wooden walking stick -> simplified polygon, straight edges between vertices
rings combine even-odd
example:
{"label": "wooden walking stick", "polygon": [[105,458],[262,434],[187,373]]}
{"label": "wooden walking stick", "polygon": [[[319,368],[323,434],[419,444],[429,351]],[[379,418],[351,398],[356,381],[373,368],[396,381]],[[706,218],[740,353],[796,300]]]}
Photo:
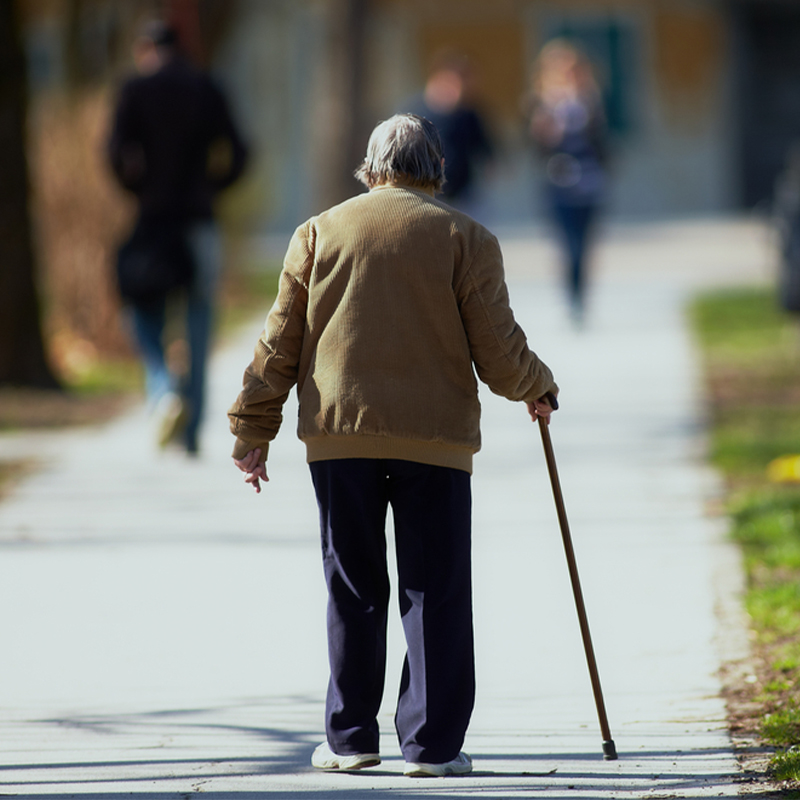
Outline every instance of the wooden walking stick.
{"label": "wooden walking stick", "polygon": [[[607,716],[582,593],[572,541],[555,460],[547,419],[539,415],[538,421],[564,546],[588,667],[603,740],[602,747],[604,760],[617,760],[617,755],[615,744],[612,738]],[[548,396],[547,400],[553,408],[558,408],[554,397]]]}

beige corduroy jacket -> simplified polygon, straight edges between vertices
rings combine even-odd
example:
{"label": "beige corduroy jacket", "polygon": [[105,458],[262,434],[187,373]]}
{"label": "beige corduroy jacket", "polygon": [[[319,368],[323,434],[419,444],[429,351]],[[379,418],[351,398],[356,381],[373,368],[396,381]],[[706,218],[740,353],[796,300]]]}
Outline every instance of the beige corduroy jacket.
{"label": "beige corduroy jacket", "polygon": [[494,392],[514,401],[531,401],[558,390],[548,367],[532,352],[510,309],[499,243],[484,226],[418,189],[386,184],[334,207],[297,228],[286,254],[277,297],[244,377],[244,387],[229,413],[231,430],[237,439],[233,453],[239,459],[258,446],[264,459],[282,421],[282,406],[296,384],[299,401],[298,437],[307,445],[308,461],[348,458],[398,458],[471,471],[473,454],[480,449],[480,408],[476,375]]}

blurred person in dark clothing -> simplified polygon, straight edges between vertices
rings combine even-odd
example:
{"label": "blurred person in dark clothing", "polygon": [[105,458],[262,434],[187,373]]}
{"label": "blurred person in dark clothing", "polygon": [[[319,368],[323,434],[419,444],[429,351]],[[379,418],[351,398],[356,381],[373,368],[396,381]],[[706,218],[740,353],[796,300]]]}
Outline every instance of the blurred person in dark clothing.
{"label": "blurred person in dark clothing", "polygon": [[121,87],[108,148],[111,165],[122,186],[134,193],[138,201],[138,227],[155,225],[182,232],[191,255],[192,277],[186,288],[186,338],[189,350],[187,375],[179,382],[166,363],[162,339],[167,315],[167,296],[158,297],[132,306],[136,338],[145,365],[148,400],[161,418],[160,443],[179,439],[190,454],[196,453],[205,392],[205,371],[212,330],[215,294],[221,267],[221,241],[214,219],[214,198],[241,175],[246,161],[246,148],[232,117],[226,98],[210,77],[193,66],[179,51],[176,31],[166,24],[149,22],[134,45],[134,57],[138,73]]}
{"label": "blurred person in dark clothing", "polygon": [[789,150],[784,168],[777,178],[773,206],[773,222],[778,237],[780,257],[779,287],[779,301],[782,308],[791,313],[796,314],[800,312],[800,141],[796,141]]}
{"label": "blurred person in dark clothing", "polygon": [[606,142],[606,121],[601,96],[589,62],[577,48],[566,40],[558,39],[550,42],[542,49],[534,70],[532,91],[529,104],[529,133],[545,161],[546,185],[547,196],[565,248],[566,283],[569,300],[575,321],[581,321],[584,312],[586,288],[586,253],[593,222],[606,190],[605,158]]}
{"label": "blurred person in dark clothing", "polygon": [[470,65],[465,57],[451,53],[445,53],[438,56],[422,93],[411,101],[405,111],[417,114],[431,121],[439,132],[443,145],[447,169],[447,179],[441,194],[442,199],[449,204],[462,207],[471,200],[477,169],[492,156],[492,145],[481,116],[469,101]]}

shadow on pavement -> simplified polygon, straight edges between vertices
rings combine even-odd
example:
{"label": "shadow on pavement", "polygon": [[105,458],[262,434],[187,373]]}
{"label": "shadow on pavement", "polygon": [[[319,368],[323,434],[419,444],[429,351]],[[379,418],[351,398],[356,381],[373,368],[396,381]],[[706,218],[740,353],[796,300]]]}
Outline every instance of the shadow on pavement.
{"label": "shadow on pavement", "polygon": [[[0,765],[0,796],[18,794],[46,800],[65,797],[94,800],[124,796],[146,800],[185,798],[200,792],[207,798],[266,798],[281,800],[301,794],[310,800],[338,796],[356,800],[366,796],[410,800],[437,795],[458,798],[489,796],[508,798],[551,795],[589,800],[613,797],[618,793],[659,798],[701,796],[715,786],[714,797],[739,797],[734,780],[714,770],[715,759],[726,751],[714,748],[690,753],[661,749],[621,752],[617,762],[604,762],[598,753],[573,752],[521,753],[472,751],[476,770],[469,776],[444,779],[415,780],[403,777],[401,757],[389,755],[379,767],[355,773],[319,773],[310,767],[311,753],[320,740],[319,724],[314,722],[322,708],[320,698],[296,697],[271,700],[262,697],[233,706],[123,714],[78,714],[16,723],[28,733],[14,749],[22,761]],[[75,752],[96,754],[96,758],[74,759]],[[83,744],[78,752],[73,746],[77,735]],[[697,765],[708,758],[706,768]]]}

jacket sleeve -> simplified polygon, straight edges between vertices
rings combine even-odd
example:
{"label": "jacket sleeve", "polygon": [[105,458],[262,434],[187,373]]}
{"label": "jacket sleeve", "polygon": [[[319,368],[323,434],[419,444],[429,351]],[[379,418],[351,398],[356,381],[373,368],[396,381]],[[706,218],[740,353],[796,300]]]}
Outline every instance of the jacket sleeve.
{"label": "jacket sleeve", "polygon": [[276,436],[282,421],[282,408],[292,388],[297,382],[299,362],[306,322],[309,277],[314,262],[313,229],[310,221],[297,229],[289,245],[280,278],[278,295],[269,313],[264,330],[256,344],[254,358],[245,371],[242,390],[228,413],[231,431],[236,438],[233,454],[233,458],[241,458],[256,448],[261,448],[262,459],[266,460],[269,444]]}
{"label": "jacket sleeve", "polygon": [[120,89],[107,148],[110,166],[119,183],[126,189],[135,192],[141,189],[144,182],[146,168],[136,107],[135,86],[133,82],[128,82]]}
{"label": "jacket sleeve", "polygon": [[529,402],[540,398],[548,392],[558,394],[558,388],[549,369],[528,346],[525,333],[517,323],[510,307],[499,244],[494,236],[487,236],[466,271],[457,292],[462,319],[478,377],[495,393],[510,400]]}

